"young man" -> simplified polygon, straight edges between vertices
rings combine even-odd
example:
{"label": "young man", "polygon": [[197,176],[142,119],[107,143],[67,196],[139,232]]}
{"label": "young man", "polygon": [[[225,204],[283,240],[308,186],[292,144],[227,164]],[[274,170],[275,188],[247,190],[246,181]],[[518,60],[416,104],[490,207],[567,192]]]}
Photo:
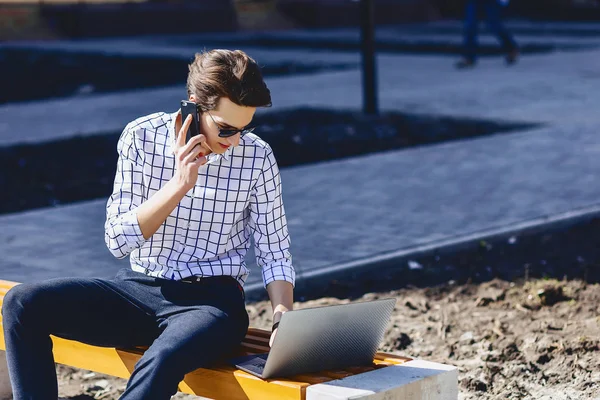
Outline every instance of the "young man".
{"label": "young man", "polygon": [[[2,309],[9,371],[15,399],[57,399],[57,387],[50,335],[106,347],[150,346],[136,365],[121,400],[169,399],[186,373],[207,365],[241,342],[248,328],[248,316],[245,309],[243,286],[248,274],[244,259],[252,233],[255,241],[257,262],[262,268],[262,277],[273,306],[275,325],[284,312],[292,308],[295,274],[289,251],[289,238],[282,200],[279,171],[271,148],[248,128],[257,107],[270,106],[271,98],[256,62],[241,51],[213,50],[196,56],[189,69],[187,88],[189,100],[198,104],[200,134],[185,142],[191,119],[181,120],[181,113],[159,113],[140,118],[127,125],[118,142],[118,163],[113,192],[108,202],[105,239],[109,249],[118,259],[130,255],[131,268],[121,270],[114,279],[68,278],[15,286],[5,297]],[[271,343],[277,331],[274,325]]]}
{"label": "young man", "polygon": [[517,61],[519,53],[517,44],[511,34],[505,27],[502,21],[502,10],[509,2],[509,0],[467,0],[465,7],[464,32],[464,53],[463,57],[455,66],[460,69],[474,67],[477,60],[477,54],[478,16],[484,9],[490,31],[497,37],[500,42],[505,53],[505,60],[508,65],[512,65]]}

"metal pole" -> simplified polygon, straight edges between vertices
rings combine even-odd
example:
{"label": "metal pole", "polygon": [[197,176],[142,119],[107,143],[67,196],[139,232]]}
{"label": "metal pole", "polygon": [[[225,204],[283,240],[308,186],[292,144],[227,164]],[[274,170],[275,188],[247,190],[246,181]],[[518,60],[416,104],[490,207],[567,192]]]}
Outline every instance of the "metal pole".
{"label": "metal pole", "polygon": [[362,68],[363,88],[363,109],[366,114],[378,114],[377,94],[376,91],[377,86],[376,73],[376,68],[374,34],[374,13],[373,0],[360,0],[361,37],[361,47],[363,70]]}

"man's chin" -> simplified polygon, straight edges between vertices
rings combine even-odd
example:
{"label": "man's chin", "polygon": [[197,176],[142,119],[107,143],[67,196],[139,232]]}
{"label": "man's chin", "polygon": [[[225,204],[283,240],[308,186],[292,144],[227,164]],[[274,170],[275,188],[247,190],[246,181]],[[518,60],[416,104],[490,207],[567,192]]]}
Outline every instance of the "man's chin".
{"label": "man's chin", "polygon": [[219,144],[215,144],[217,145],[211,146],[214,152],[220,154],[222,154],[226,152],[231,146],[227,147],[224,147]]}

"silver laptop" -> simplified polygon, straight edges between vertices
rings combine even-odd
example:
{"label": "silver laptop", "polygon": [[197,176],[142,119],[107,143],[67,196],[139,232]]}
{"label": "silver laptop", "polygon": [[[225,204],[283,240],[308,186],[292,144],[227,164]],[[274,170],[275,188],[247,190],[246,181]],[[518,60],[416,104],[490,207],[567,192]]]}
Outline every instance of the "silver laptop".
{"label": "silver laptop", "polygon": [[370,365],[382,340],[396,302],[395,297],[371,301],[296,310],[284,313],[280,322],[277,335],[269,353],[259,354],[236,358],[229,361],[238,368],[263,379],[288,376],[319,371],[341,369],[354,366]]}

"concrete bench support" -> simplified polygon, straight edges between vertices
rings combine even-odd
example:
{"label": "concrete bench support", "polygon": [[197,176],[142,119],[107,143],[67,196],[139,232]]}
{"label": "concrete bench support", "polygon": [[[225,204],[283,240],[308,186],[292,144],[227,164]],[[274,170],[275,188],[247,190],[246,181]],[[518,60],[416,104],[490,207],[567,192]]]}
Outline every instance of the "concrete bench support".
{"label": "concrete bench support", "polygon": [[422,360],[413,360],[405,363],[328,382],[309,386],[306,392],[306,400],[456,400],[458,396],[458,371],[456,367]]}

